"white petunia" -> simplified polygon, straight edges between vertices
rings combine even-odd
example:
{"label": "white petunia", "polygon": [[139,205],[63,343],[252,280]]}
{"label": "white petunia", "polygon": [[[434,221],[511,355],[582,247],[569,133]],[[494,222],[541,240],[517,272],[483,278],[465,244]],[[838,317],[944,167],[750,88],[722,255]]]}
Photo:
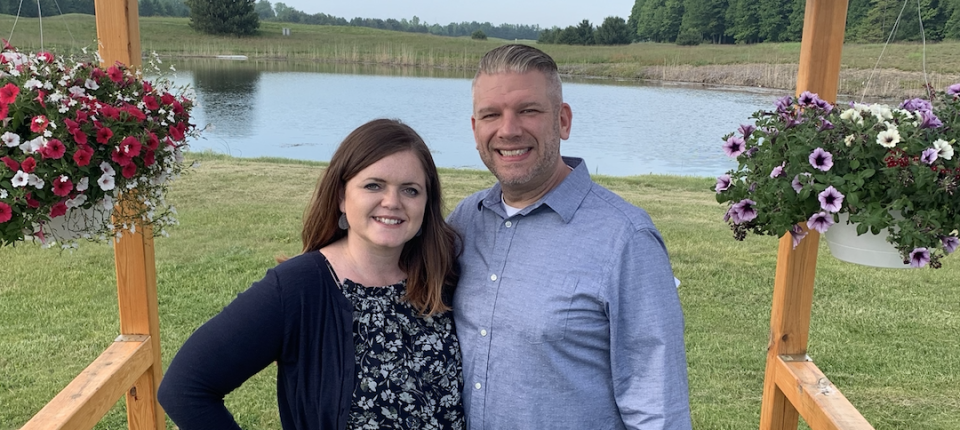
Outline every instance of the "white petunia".
{"label": "white petunia", "polygon": [[43,189],[45,185],[45,181],[43,179],[38,176],[34,174],[29,174],[28,180],[28,184],[35,187],[37,189]]}
{"label": "white petunia", "polygon": [[851,108],[852,109],[848,109],[841,113],[840,118],[843,120],[855,123],[862,121],[862,117],[859,111],[855,109]]}
{"label": "white petunia", "polygon": [[0,199],[6,199],[8,196],[8,194],[6,190],[4,189],[0,189]]}
{"label": "white petunia", "polygon": [[99,84],[98,86],[97,82],[92,79],[86,79],[84,85],[84,87],[90,90],[95,90],[99,89]]}
{"label": "white petunia", "polygon": [[34,78],[30,78],[32,79],[28,79],[24,84],[24,87],[28,89],[35,89],[40,88],[42,87],[42,83],[38,80]]}
{"label": "white petunia", "polygon": [[7,131],[0,136],[0,140],[8,147],[16,147],[20,145],[20,135]]}
{"label": "white petunia", "polygon": [[938,152],[938,156],[947,160],[951,160],[954,154],[954,150],[949,142],[942,139],[938,139],[933,142],[933,146]]}
{"label": "white petunia", "polygon": [[72,97],[82,97],[86,95],[86,91],[82,88],[78,86],[75,85],[71,87],[68,90]]}
{"label": "white petunia", "polygon": [[85,191],[88,187],[89,179],[88,177],[84,177],[77,183],[75,188],[77,192],[81,192]]}
{"label": "white petunia", "polygon": [[897,143],[899,143],[901,138],[899,132],[895,129],[889,129],[878,133],[877,143],[886,148],[891,148],[895,147]]}
{"label": "white petunia", "polygon": [[98,166],[105,175],[115,176],[116,172],[115,171],[110,164],[104,161]]}
{"label": "white petunia", "polygon": [[98,180],[98,184],[103,191],[107,191],[115,189],[115,181],[114,176],[104,173]]}
{"label": "white petunia", "polygon": [[42,136],[38,136],[38,137],[22,143],[19,147],[25,154],[32,154],[38,151],[45,146],[47,142],[46,138]]}
{"label": "white petunia", "polygon": [[12,186],[16,188],[23,187],[27,186],[29,182],[29,177],[30,175],[20,170],[19,169],[11,180]]}
{"label": "white petunia", "polygon": [[[108,195],[103,197],[103,199],[99,202],[100,208],[107,210],[112,210],[114,206],[114,201],[112,197]],[[112,231],[113,227],[114,226],[108,226]]]}
{"label": "white petunia", "polygon": [[849,135],[844,138],[845,145],[848,147],[852,146],[853,143],[856,138],[856,136],[854,135]]}
{"label": "white petunia", "polygon": [[86,194],[80,194],[73,199],[68,199],[65,203],[68,208],[72,208],[79,207],[85,203],[87,199]]}

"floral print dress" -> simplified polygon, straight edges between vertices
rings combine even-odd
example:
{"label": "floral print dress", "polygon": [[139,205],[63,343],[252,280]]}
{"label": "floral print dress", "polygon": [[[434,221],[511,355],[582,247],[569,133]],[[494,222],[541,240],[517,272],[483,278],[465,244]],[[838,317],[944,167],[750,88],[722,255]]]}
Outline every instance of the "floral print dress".
{"label": "floral print dress", "polygon": [[354,305],[354,336],[357,376],[347,429],[465,429],[465,421],[461,397],[462,383],[462,368],[459,344],[454,333],[452,316],[449,312],[424,318],[417,316],[417,312],[403,299],[406,281],[383,287],[366,287],[345,278],[341,285],[343,293]]}

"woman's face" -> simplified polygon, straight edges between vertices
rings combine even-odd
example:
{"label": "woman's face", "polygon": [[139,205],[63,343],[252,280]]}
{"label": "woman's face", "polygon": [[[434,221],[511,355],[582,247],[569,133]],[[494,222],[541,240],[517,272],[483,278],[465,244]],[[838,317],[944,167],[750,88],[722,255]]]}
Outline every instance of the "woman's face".
{"label": "woman's face", "polygon": [[348,243],[367,247],[371,250],[401,250],[404,244],[412,238],[421,227],[427,201],[426,176],[420,161],[413,151],[408,150],[390,155],[370,165],[347,182],[345,186],[344,198],[340,205],[340,210],[346,215],[349,226],[347,233]]}

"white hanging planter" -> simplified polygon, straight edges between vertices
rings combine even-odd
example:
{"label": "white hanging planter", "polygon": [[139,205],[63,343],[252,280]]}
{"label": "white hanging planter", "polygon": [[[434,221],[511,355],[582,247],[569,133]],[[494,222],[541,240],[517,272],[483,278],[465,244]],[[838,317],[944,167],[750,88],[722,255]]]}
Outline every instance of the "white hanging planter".
{"label": "white hanging planter", "polygon": [[848,214],[840,213],[838,222],[832,226],[824,233],[824,237],[827,242],[830,252],[834,257],[842,261],[873,267],[888,268],[911,268],[909,264],[904,264],[903,259],[895,247],[890,243],[886,241],[888,234],[885,230],[876,235],[868,231],[864,234],[858,236],[856,229],[857,224],[848,224]]}
{"label": "white hanging planter", "polygon": [[111,204],[108,209],[101,204],[97,204],[89,208],[71,208],[62,216],[54,218],[42,226],[42,236],[38,234],[32,237],[44,247],[57,243],[63,244],[81,239],[85,239],[101,233],[103,227],[109,224],[113,209]]}

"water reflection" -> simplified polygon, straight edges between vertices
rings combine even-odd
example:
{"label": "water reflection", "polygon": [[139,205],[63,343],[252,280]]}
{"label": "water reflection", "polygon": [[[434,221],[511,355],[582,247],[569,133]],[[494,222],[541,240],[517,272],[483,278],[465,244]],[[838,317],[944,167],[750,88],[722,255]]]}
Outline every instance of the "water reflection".
{"label": "water reflection", "polygon": [[[302,62],[234,61],[208,60],[177,61],[180,82],[194,83],[200,104],[194,111],[197,125],[212,124],[202,138],[191,143],[193,150],[212,150],[242,157],[271,156],[328,161],[339,142],[356,126],[375,118],[399,118],[419,131],[431,148],[438,166],[485,169],[476,151],[470,124],[472,71],[372,66],[368,65]],[[722,136],[733,131],[755,111],[772,106],[779,93],[730,91],[721,89],[600,80],[567,80],[564,86],[564,98],[573,108],[573,125],[570,139],[561,145],[563,154],[584,157],[592,173],[621,176],[651,173],[702,176],[716,176],[736,166],[734,161],[723,154],[720,145]]]}

